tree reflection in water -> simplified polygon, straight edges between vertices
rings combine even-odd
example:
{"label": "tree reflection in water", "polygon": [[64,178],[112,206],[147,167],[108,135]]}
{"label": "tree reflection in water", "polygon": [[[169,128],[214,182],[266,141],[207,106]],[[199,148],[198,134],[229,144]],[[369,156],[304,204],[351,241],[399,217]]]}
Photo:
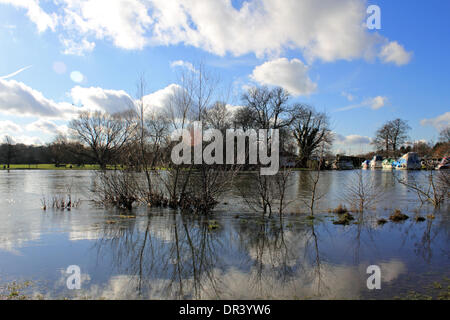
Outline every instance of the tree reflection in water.
{"label": "tree reflection in water", "polygon": [[[96,242],[98,259],[111,259],[111,279],[121,275],[121,290],[129,295],[122,298],[185,299],[250,299],[357,298],[367,290],[365,286],[367,259],[373,260],[389,271],[387,281],[392,281],[406,270],[403,263],[396,259],[383,259],[382,229],[377,229],[369,215],[361,213],[356,216],[356,224],[345,227],[331,225],[319,218],[314,221],[294,219],[262,219],[258,216],[246,223],[230,217],[219,219],[221,226],[218,230],[210,230],[208,217],[177,214],[166,212],[159,215],[149,215],[121,223],[104,225],[101,239]],[[346,248],[353,247],[344,263],[333,263],[334,258],[330,256],[330,243],[342,242]],[[421,242],[430,246],[433,237],[424,236]]]}

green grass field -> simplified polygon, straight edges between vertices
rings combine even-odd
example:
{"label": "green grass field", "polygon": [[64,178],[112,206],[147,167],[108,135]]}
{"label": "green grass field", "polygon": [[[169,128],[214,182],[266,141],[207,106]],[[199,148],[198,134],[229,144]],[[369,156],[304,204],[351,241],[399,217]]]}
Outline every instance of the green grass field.
{"label": "green grass field", "polygon": [[[100,165],[93,165],[89,164],[80,166],[68,164],[56,167],[54,164],[11,164],[9,170],[96,170],[100,169]],[[7,170],[7,165],[5,164],[0,164],[0,170]],[[108,169],[112,169],[115,167],[113,166],[108,166]]]}

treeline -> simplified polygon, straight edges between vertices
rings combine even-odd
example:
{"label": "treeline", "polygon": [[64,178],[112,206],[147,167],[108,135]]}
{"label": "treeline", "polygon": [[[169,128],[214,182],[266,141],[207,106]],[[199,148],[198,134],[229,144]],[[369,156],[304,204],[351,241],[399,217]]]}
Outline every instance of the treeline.
{"label": "treeline", "polygon": [[384,123],[376,132],[371,144],[375,147],[376,151],[370,153],[364,156],[369,159],[376,154],[386,157],[396,158],[408,152],[416,152],[420,157],[431,158],[440,158],[450,155],[450,127],[443,128],[440,132],[438,143],[419,141],[412,143],[408,143],[409,136],[408,134],[411,128],[406,121],[398,118],[397,119]]}
{"label": "treeline", "polygon": [[[0,162],[6,164],[29,164],[52,163],[57,166],[63,164],[97,164],[104,169],[108,165],[119,165],[138,166],[143,164],[134,159],[139,153],[146,165],[152,167],[159,166],[165,167],[170,166],[172,148],[177,142],[171,141],[170,136],[173,130],[191,128],[194,121],[202,122],[203,129],[218,129],[225,135],[227,129],[239,129],[245,131],[249,129],[278,129],[280,134],[280,154],[295,159],[297,166],[306,167],[309,159],[317,155],[319,149],[327,152],[331,149],[333,138],[327,114],[317,111],[311,106],[293,103],[288,92],[281,88],[254,87],[242,96],[243,107],[230,107],[227,103],[220,101],[212,102],[200,102],[200,107],[194,107],[194,97],[185,92],[173,96],[164,113],[153,113],[143,104],[125,112],[110,114],[102,112],[85,112],[80,114],[78,118],[70,122],[69,127],[71,131],[71,136],[57,136],[52,143],[45,146],[24,146],[7,142],[2,145]],[[248,160],[249,154],[244,157]]]}
{"label": "treeline", "polygon": [[44,164],[53,164],[57,166],[64,164],[84,165],[89,164],[95,164],[95,161],[91,161],[91,157],[86,156],[90,151],[81,144],[72,142],[64,141],[58,139],[53,142],[42,146],[19,144],[14,144],[10,142],[6,142],[0,145],[0,163],[7,167],[11,164],[25,164],[29,165]]}

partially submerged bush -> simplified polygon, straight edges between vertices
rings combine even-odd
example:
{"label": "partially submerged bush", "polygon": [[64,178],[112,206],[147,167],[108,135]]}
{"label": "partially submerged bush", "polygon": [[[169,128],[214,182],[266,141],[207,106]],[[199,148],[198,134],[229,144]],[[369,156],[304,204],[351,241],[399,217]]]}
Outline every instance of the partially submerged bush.
{"label": "partially submerged bush", "polygon": [[339,206],[334,209],[333,212],[333,213],[338,214],[344,214],[349,212],[345,205],[339,204]]}
{"label": "partially submerged bush", "polygon": [[186,194],[188,193],[182,195],[179,201],[178,205],[181,210],[187,212],[192,212],[198,214],[204,214],[212,211],[218,203],[214,198],[206,196],[198,197],[192,194]]}
{"label": "partially submerged bush", "polygon": [[126,170],[119,170],[115,171],[101,171],[99,174],[99,183],[95,191],[98,197],[96,202],[106,206],[112,206],[124,209],[131,210],[133,206],[134,202],[138,200],[139,189],[138,184],[133,172]]}
{"label": "partially submerged bush", "polygon": [[386,224],[388,221],[386,219],[382,218],[377,220],[377,224],[381,226],[382,225]]}
{"label": "partially submerged bush", "polygon": [[393,214],[389,217],[390,220],[394,222],[399,222],[404,221],[408,219],[409,219],[409,217],[401,212],[399,209],[396,209]]}
{"label": "partially submerged bush", "polygon": [[338,221],[334,221],[333,224],[338,225],[349,225],[354,219],[354,217],[349,213],[344,213],[346,214],[341,215],[339,220]]}
{"label": "partially submerged bush", "polygon": [[220,228],[220,226],[217,221],[213,220],[211,220],[208,225],[208,229],[211,230],[215,230],[219,228]]}
{"label": "partially submerged bush", "polygon": [[425,218],[421,216],[416,216],[415,219],[416,222],[422,222],[426,221],[426,218]]}

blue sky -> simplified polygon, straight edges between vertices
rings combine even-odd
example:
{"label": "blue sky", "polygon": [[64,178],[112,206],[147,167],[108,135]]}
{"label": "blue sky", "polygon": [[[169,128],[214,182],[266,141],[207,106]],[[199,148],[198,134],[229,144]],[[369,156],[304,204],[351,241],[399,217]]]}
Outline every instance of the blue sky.
{"label": "blue sky", "polygon": [[[410,133],[411,140],[437,141],[439,129],[450,124],[450,62],[448,58],[450,49],[450,2],[437,0],[427,1],[379,1],[347,0],[335,1],[291,0],[211,1],[113,0],[84,0],[24,1],[0,0],[0,135],[10,134],[19,142],[34,143],[50,142],[58,130],[65,132],[67,123],[74,115],[72,104],[112,111],[134,94],[137,77],[144,71],[152,103],[162,104],[165,96],[170,94],[181,68],[202,62],[207,68],[218,74],[225,85],[233,88],[232,104],[240,104],[239,97],[246,86],[260,84],[283,86],[293,94],[293,101],[304,102],[329,113],[337,136],[335,150],[351,153],[370,150],[369,139],[383,122],[399,117],[408,121],[412,129]],[[373,4],[381,8],[381,30],[368,30],[365,23],[367,17],[366,8]],[[15,75],[5,77],[25,67],[30,67]]]}

